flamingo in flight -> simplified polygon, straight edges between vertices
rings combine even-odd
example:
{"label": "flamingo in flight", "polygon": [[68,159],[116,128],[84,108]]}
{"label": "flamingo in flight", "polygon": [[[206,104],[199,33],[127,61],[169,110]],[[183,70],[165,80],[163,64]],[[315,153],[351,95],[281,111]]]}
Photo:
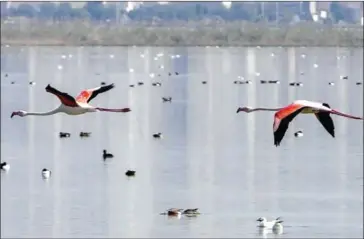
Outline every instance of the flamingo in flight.
{"label": "flamingo in flight", "polygon": [[45,90],[50,93],[58,97],[61,102],[61,105],[55,109],[48,112],[36,112],[16,111],[11,114],[11,118],[16,115],[22,117],[32,115],[44,116],[51,115],[58,113],[65,113],[69,115],[79,115],[90,112],[106,111],[107,112],[121,112],[125,113],[131,111],[130,108],[115,109],[111,109],[96,107],[87,104],[99,94],[108,91],[113,88],[114,88],[114,84],[106,85],[91,89],[84,90],[75,98],[68,94],[63,92],[59,91],[48,84]]}
{"label": "flamingo in flight", "polygon": [[314,114],[329,134],[333,137],[335,137],[335,129],[333,121],[330,114],[334,114],[353,119],[362,120],[364,119],[361,117],[357,117],[342,113],[331,108],[327,103],[323,103],[303,100],[298,100],[285,107],[281,108],[263,108],[239,107],[237,110],[237,114],[241,111],[248,113],[256,111],[277,111],[274,116],[273,130],[274,136],[274,145],[279,146],[288,128],[289,124],[299,113],[306,114]]}

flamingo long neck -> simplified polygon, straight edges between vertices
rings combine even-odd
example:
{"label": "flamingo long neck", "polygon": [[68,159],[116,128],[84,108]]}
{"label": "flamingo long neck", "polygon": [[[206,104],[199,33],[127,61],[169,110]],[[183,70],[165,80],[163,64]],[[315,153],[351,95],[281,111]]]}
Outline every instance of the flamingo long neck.
{"label": "flamingo long neck", "polygon": [[25,115],[28,116],[46,116],[55,114],[60,112],[60,107],[57,108],[48,112],[29,112]]}
{"label": "flamingo long neck", "polygon": [[282,109],[283,108],[254,108],[250,111],[254,112],[252,111],[278,111]]}

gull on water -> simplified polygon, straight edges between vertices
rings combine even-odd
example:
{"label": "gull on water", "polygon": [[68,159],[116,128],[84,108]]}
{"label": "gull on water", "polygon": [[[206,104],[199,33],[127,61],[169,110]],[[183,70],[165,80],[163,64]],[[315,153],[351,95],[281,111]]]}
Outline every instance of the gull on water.
{"label": "gull on water", "polygon": [[279,218],[281,217],[276,218],[275,220],[269,221],[264,217],[261,217],[256,220],[259,222],[258,227],[261,228],[272,229],[278,231],[283,229],[283,227],[281,223],[284,222]]}

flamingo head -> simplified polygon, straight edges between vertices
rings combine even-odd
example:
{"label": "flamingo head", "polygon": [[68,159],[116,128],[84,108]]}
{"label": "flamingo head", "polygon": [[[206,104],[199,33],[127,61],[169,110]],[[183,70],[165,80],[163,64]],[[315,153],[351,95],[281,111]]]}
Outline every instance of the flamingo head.
{"label": "flamingo head", "polygon": [[239,113],[241,111],[248,113],[252,112],[253,110],[253,108],[249,107],[239,107],[236,112],[237,113]]}
{"label": "flamingo head", "polygon": [[27,114],[27,112],[25,111],[16,111],[11,114],[11,118],[16,115],[22,117],[26,116]]}

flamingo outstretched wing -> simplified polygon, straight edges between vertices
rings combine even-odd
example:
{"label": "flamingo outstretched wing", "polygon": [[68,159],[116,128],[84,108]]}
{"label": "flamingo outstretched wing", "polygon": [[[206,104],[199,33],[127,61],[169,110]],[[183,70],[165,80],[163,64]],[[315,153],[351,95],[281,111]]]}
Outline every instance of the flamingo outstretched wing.
{"label": "flamingo outstretched wing", "polygon": [[111,85],[101,86],[96,88],[84,90],[76,97],[76,101],[82,103],[88,103],[99,94],[110,90],[113,88],[114,88],[114,84],[109,84]]}
{"label": "flamingo outstretched wing", "polygon": [[318,113],[315,113],[315,115],[319,121],[330,135],[333,137],[335,137],[335,130],[334,123],[330,115],[330,112],[322,112],[322,111]]}
{"label": "flamingo outstretched wing", "polygon": [[363,120],[363,118],[361,117],[354,116],[340,112],[336,110],[331,109],[330,113],[333,114],[334,114],[348,118],[360,120]]}
{"label": "flamingo outstretched wing", "polygon": [[292,104],[275,113],[274,120],[273,128],[274,134],[274,144],[275,146],[279,146],[288,128],[289,124],[306,106],[297,104]]}
{"label": "flamingo outstretched wing", "polygon": [[58,91],[58,90],[50,86],[50,84],[48,84],[45,89],[46,91],[52,94],[53,94],[59,98],[62,103],[63,104],[70,107],[78,107],[78,105],[75,100],[72,96],[66,93]]}

